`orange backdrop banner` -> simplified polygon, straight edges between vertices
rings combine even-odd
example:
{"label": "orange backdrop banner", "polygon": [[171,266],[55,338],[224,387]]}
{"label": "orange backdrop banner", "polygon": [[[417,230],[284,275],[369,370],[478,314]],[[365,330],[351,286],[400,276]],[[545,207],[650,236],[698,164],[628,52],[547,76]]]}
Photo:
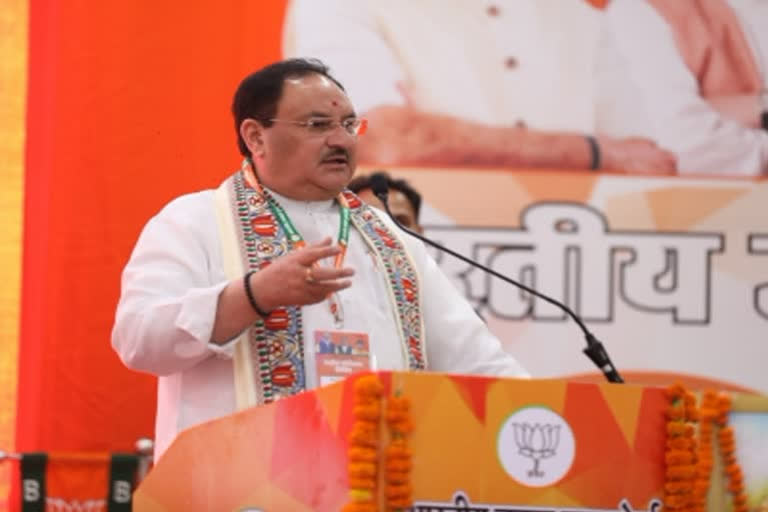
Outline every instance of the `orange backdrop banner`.
{"label": "orange backdrop banner", "polygon": [[155,379],[127,371],[110,348],[110,333],[119,291],[120,272],[144,223],[167,201],[183,192],[215,185],[238,164],[236,140],[229,114],[230,99],[239,80],[247,73],[280,57],[280,35],[284,5],[283,1],[255,2],[240,0],[222,4],[166,3],[111,4],[75,3],[64,8],[55,2],[36,2],[30,6],[28,111],[22,307],[16,449],[21,450],[131,450],[137,437],[153,435]]}

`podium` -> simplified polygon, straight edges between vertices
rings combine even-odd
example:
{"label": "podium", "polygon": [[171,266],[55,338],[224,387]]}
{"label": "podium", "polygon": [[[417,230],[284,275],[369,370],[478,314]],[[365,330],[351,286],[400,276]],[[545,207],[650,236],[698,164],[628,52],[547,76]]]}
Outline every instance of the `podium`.
{"label": "podium", "polygon": [[[340,511],[350,500],[350,433],[354,430],[360,378],[376,378],[381,384],[383,402],[396,395],[410,401],[409,420],[413,427],[406,439],[412,465],[408,475],[414,511],[578,511],[585,510],[660,511],[664,492],[668,399],[663,388],[628,385],[581,383],[558,380],[527,380],[427,373],[381,372],[353,376],[337,383],[193,427],[181,433],[134,494],[134,510],[156,512],[187,510],[289,512]],[[386,424],[387,409],[383,406],[376,431],[379,474],[373,496],[381,511],[387,510],[384,456],[394,437]],[[756,456],[768,461],[768,443],[762,443]]]}

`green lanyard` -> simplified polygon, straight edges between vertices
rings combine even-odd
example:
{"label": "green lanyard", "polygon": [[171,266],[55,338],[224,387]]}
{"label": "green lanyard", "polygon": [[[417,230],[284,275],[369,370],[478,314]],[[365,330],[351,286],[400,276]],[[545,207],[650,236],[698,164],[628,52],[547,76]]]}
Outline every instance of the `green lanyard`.
{"label": "green lanyard", "polygon": [[[270,209],[285,233],[292,246],[298,249],[306,246],[306,242],[296,228],[283,208],[275,199],[270,196],[265,194]],[[338,269],[343,261],[347,249],[349,237],[350,217],[350,209],[342,195],[338,200],[340,204],[340,222],[338,238],[337,242],[341,249],[341,251],[336,258],[335,264]]]}

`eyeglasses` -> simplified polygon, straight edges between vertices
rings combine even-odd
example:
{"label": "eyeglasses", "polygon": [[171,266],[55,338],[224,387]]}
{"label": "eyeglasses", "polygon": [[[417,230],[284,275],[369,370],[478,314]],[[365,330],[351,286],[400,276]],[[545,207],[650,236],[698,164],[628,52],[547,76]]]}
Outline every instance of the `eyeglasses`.
{"label": "eyeglasses", "polygon": [[311,135],[325,135],[335,131],[340,125],[349,135],[356,136],[362,136],[365,132],[367,128],[367,119],[359,118],[347,118],[341,121],[337,121],[329,118],[311,118],[304,121],[277,119],[274,118],[267,121],[274,122],[292,124],[304,127]]}

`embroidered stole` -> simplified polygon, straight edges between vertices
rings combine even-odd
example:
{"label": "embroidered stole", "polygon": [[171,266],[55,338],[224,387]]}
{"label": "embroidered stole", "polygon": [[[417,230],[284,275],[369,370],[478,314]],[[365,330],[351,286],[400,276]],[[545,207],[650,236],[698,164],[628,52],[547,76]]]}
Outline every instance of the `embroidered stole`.
{"label": "embroidered stole", "polygon": [[[306,387],[301,307],[280,307],[272,312],[268,318],[259,320],[238,337],[233,355],[236,396],[238,410],[265,403],[303,391]],[[249,186],[240,170],[224,182],[215,193],[216,214],[225,274],[229,280],[240,278],[246,271],[263,269],[273,260],[289,252],[291,247],[282,228],[272,214],[266,198]],[[379,265],[386,273],[390,301],[394,311],[401,343],[407,356],[408,369],[419,370],[427,367],[420,293],[418,275],[401,239],[366,205],[348,190],[344,194],[349,204],[352,224],[376,255]]]}

